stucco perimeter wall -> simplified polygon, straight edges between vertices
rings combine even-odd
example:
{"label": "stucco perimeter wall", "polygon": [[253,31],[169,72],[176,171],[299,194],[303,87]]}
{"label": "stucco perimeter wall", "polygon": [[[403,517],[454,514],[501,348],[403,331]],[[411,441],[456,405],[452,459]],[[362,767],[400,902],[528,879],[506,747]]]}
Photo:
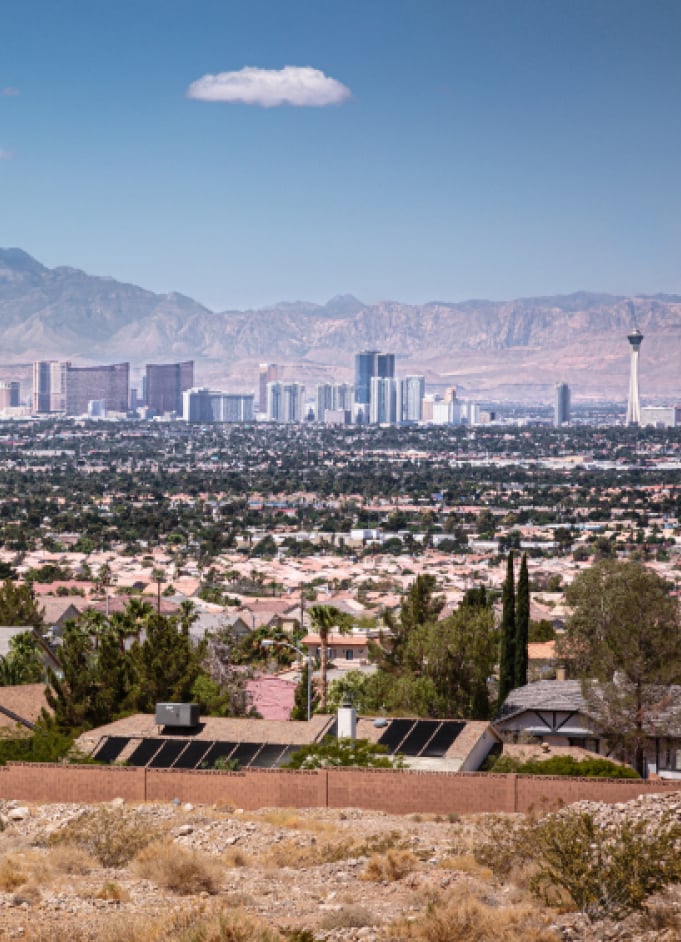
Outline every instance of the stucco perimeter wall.
{"label": "stucco perimeter wall", "polygon": [[329,769],[315,771],[259,770],[236,772],[191,771],[133,768],[12,763],[0,768],[0,798],[32,802],[103,802],[120,796],[130,801],[169,801],[173,799],[208,804],[220,802],[251,810],[263,807],[357,807],[399,814],[413,813],[460,814],[488,812],[541,811],[582,800],[612,803],[627,801],[640,795],[681,791],[681,782],[579,779],[471,773],[451,773],[387,770]]}

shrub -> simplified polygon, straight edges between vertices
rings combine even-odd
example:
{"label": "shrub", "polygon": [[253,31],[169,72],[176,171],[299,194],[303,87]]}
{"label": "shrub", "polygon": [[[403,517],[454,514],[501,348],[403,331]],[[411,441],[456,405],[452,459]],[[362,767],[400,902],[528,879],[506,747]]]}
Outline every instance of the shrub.
{"label": "shrub", "polygon": [[542,775],[611,778],[639,778],[638,773],[631,767],[618,764],[602,758],[586,758],[579,760],[569,755],[553,756],[547,759],[531,759],[524,762],[510,756],[503,755],[488,763],[487,770],[497,773],[506,773],[511,772],[527,775]]}
{"label": "shrub", "polygon": [[343,906],[335,911],[329,912],[324,915],[321,922],[321,929],[328,930],[350,928],[359,928],[375,925],[378,921],[369,909],[364,906],[358,905],[352,905],[350,906]]}
{"label": "shrub", "polygon": [[583,811],[569,811],[540,820],[532,829],[533,854],[538,870],[530,885],[546,902],[553,903],[561,892],[567,893],[579,910],[592,920],[607,916],[618,918],[641,908],[653,893],[681,880],[681,860],[677,848],[681,833],[681,825],[668,815],[655,823],[625,820],[604,828],[591,814]]}
{"label": "shrub", "polygon": [[97,867],[97,861],[84,850],[72,844],[65,843],[51,848],[48,859],[50,865],[58,872],[76,875],[86,875]]}
{"label": "shrub", "polygon": [[28,876],[21,864],[14,857],[5,857],[0,863],[0,891],[5,892],[11,892],[28,881]]}
{"label": "shrub", "polygon": [[404,760],[400,755],[388,756],[386,747],[363,740],[336,739],[335,737],[327,737],[324,741],[303,746],[291,756],[290,761],[283,767],[295,769],[311,769],[329,767],[404,768]]}
{"label": "shrub", "polygon": [[114,881],[106,881],[96,895],[97,899],[122,902],[130,900],[130,895],[127,890]]}
{"label": "shrub", "polygon": [[375,854],[370,858],[361,876],[363,880],[393,882],[401,879],[415,869],[418,863],[417,858],[409,851],[392,849],[383,855]]}
{"label": "shrub", "polygon": [[112,809],[102,808],[84,814],[68,822],[64,827],[50,835],[48,841],[49,845],[71,844],[82,849],[95,858],[103,867],[122,867],[131,861],[135,855],[157,837],[158,833],[145,822],[140,821],[135,815]]}
{"label": "shrub", "polygon": [[388,928],[387,938],[399,942],[481,942],[558,942],[558,937],[547,926],[548,919],[529,905],[509,906],[488,905],[462,889],[432,903],[427,908],[425,914],[415,921],[399,920]]}
{"label": "shrub", "polygon": [[171,842],[157,843],[148,845],[135,858],[135,869],[139,875],[160,886],[182,895],[190,895],[206,892],[213,894],[218,891],[222,874],[222,870],[214,860],[198,852],[189,850]]}

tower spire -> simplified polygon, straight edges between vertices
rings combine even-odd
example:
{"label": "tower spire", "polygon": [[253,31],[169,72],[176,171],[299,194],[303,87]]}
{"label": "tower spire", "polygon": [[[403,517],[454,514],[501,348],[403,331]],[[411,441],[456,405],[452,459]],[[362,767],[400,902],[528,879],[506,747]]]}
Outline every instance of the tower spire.
{"label": "tower spire", "polygon": [[630,371],[630,377],[628,401],[626,421],[626,426],[638,426],[640,422],[639,386],[638,381],[638,368],[639,352],[643,337],[640,329],[636,326],[628,335],[628,341],[631,348]]}

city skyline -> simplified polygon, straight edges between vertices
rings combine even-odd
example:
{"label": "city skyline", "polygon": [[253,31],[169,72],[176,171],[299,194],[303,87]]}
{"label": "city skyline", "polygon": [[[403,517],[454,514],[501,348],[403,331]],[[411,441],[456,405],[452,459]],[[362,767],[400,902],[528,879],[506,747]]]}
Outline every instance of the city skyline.
{"label": "city skyline", "polygon": [[349,291],[368,301],[527,297],[586,289],[627,295],[681,292],[677,257],[681,200],[675,156],[681,144],[677,102],[681,65],[676,48],[681,8],[670,1],[643,5],[633,0],[564,3],[437,0],[425,6],[351,0],[337,7],[303,0],[284,6],[271,0],[200,1],[190,7],[178,0],[95,5],[79,0],[57,6],[47,0],[28,0],[4,10],[0,102],[0,244],[24,247],[50,265],[71,265],[162,291],[181,291],[215,310],[252,308],[298,297],[320,302]]}

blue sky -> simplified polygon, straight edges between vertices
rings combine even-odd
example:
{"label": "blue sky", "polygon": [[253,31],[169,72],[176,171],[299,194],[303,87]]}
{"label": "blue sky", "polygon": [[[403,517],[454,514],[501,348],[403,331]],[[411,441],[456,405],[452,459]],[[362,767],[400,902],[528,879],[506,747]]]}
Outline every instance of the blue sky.
{"label": "blue sky", "polygon": [[[393,299],[411,302],[528,296],[586,289],[625,293],[681,292],[681,2],[673,0],[229,0],[5,0],[0,9],[0,246],[21,246],[49,266],[69,265],[162,291],[179,290],[216,309],[241,308],[294,299],[321,301],[348,291],[367,301]],[[338,102],[324,105],[258,104],[187,97],[188,88],[208,75],[239,72],[220,87],[279,85],[286,66],[318,70],[311,93],[337,95]],[[265,71],[245,81],[244,67]]]}

